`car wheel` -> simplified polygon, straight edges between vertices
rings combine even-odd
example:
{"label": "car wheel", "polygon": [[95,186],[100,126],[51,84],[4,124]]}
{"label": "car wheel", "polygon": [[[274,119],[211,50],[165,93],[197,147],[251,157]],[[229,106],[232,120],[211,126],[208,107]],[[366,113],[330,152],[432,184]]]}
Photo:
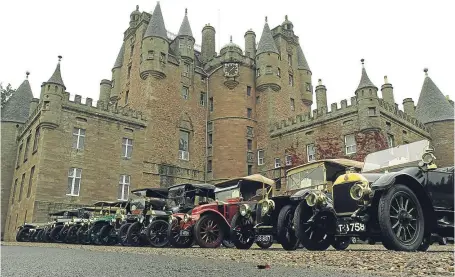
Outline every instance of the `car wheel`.
{"label": "car wheel", "polygon": [[137,247],[142,245],[141,236],[141,230],[143,227],[143,225],[139,222],[135,222],[129,226],[127,233],[127,241],[128,245]]}
{"label": "car wheel", "polygon": [[127,241],[127,234],[128,230],[131,225],[131,223],[123,223],[119,229],[118,234],[118,240],[122,246],[129,246],[129,245]]}
{"label": "car wheel", "polygon": [[351,239],[349,238],[351,237],[335,237],[333,243],[331,244],[333,248],[334,248],[337,250],[344,250],[348,248],[350,244]]}
{"label": "car wheel", "polygon": [[63,225],[59,225],[53,228],[52,229],[50,233],[51,242],[55,242],[60,243],[62,242],[62,240],[60,236],[60,232],[64,227]]}
{"label": "car wheel", "polygon": [[262,249],[266,249],[270,248],[273,244],[273,237],[272,240],[268,242],[264,242],[260,241],[256,242],[256,245]]}
{"label": "car wheel", "polygon": [[69,228],[67,233],[65,242],[70,244],[77,243],[78,239],[77,234],[77,232],[80,227],[81,226],[74,225],[76,226],[72,226]]}
{"label": "car wheel", "polygon": [[81,244],[89,244],[90,242],[88,235],[88,225],[83,225],[78,229],[77,234],[78,242]]}
{"label": "car wheel", "polygon": [[105,224],[103,223],[97,223],[99,224],[94,224],[88,231],[89,244],[101,245],[101,243],[99,239],[99,235],[101,228],[105,226]]}
{"label": "car wheel", "polygon": [[115,234],[115,230],[113,226],[109,224],[105,225],[101,228],[101,229],[98,236],[98,239],[101,245],[113,245],[117,244],[117,237]]}
{"label": "car wheel", "polygon": [[66,242],[66,239],[68,231],[70,227],[68,226],[64,226],[61,230],[58,235],[60,239],[60,242]]}
{"label": "car wheel", "polygon": [[311,223],[307,221],[313,216],[313,212],[311,208],[307,205],[305,201],[302,201],[297,207],[295,213],[295,224],[296,234],[302,242],[305,248],[309,250],[316,251],[320,251],[328,249],[333,239],[332,235],[327,234],[327,228],[329,221],[334,219],[327,215],[321,214],[323,213],[318,213]]}
{"label": "car wheel", "polygon": [[231,232],[230,236],[234,245],[238,249],[250,249],[253,244],[255,239],[253,225],[251,217],[240,216],[240,213],[236,213],[232,219],[231,224],[232,227],[230,232]]}
{"label": "car wheel", "polygon": [[50,242],[50,233],[52,229],[50,227],[46,227],[48,228],[44,229],[42,237],[42,241],[46,243]]}
{"label": "car wheel", "polygon": [[196,223],[194,227],[194,231],[195,239],[196,243],[202,248],[216,248],[220,246],[224,237],[224,230],[222,224],[219,219],[215,216],[211,214],[207,214],[202,216]]}
{"label": "car wheel", "polygon": [[168,229],[168,239],[171,246],[178,248],[188,248],[192,246],[194,242],[194,241],[191,228],[189,226],[186,230],[191,234],[188,236],[181,236],[180,233],[181,229],[180,227],[180,223],[177,221],[173,221],[170,225]]}
{"label": "car wheel", "polygon": [[399,251],[416,251],[422,243],[424,236],[424,216],[422,208],[417,197],[411,189],[401,184],[396,184],[385,193],[381,197],[379,201],[378,215],[379,223],[384,242]]}
{"label": "car wheel", "polygon": [[169,224],[167,221],[163,220],[154,220],[147,228],[147,237],[151,246],[156,247],[165,247],[169,242],[167,235],[167,232],[169,228]]}
{"label": "car wheel", "polygon": [[286,205],[280,210],[277,221],[277,239],[284,249],[289,251],[297,249],[297,248],[300,243],[299,239],[297,237],[293,228],[293,224],[295,208],[291,205]]}
{"label": "car wheel", "polygon": [[28,242],[30,239],[30,228],[26,227],[23,228],[17,232],[16,239],[17,242]]}
{"label": "car wheel", "polygon": [[44,230],[42,229],[38,231],[37,237],[36,241],[38,242],[42,242]]}

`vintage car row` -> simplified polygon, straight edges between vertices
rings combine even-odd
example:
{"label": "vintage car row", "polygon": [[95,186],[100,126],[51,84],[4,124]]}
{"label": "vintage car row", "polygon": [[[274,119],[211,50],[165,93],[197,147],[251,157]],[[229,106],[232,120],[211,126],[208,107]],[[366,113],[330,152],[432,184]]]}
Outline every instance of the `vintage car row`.
{"label": "vintage car row", "polygon": [[363,163],[346,159],[329,159],[316,161],[295,167],[286,172],[286,190],[280,195],[274,195],[275,181],[258,174],[229,180],[214,184],[179,184],[166,189],[148,188],[133,190],[129,201],[95,203],[93,207],[64,212],[66,218],[58,217],[52,222],[42,225],[24,225],[18,230],[17,241],[21,240],[113,245],[118,243],[132,246],[149,245],[155,247],[171,246],[181,248],[191,247],[196,244],[203,248],[215,248],[221,246],[248,249],[255,243],[263,249],[269,248],[276,240],[285,250],[294,250],[302,246],[309,250],[325,250],[331,246],[338,250],[345,250],[355,238],[372,244],[380,241],[388,250],[409,251],[425,251],[433,241],[443,241],[447,237],[453,237],[454,191],[454,167],[437,168],[434,155],[428,141],[424,140],[369,154]]}

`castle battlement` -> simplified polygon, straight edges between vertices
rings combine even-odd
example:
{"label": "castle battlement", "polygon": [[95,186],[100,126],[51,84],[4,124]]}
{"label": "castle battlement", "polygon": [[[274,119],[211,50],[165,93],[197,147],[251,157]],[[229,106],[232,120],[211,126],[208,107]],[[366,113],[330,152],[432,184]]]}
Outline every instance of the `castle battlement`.
{"label": "castle battlement", "polygon": [[397,107],[399,105],[393,105],[387,102],[380,98],[379,103],[379,104],[381,108],[381,113],[382,113],[394,118],[394,119],[403,122],[401,123],[407,125],[411,125],[413,126],[420,131],[424,131],[424,132],[428,133],[428,128],[424,126],[425,125],[416,119],[417,118],[412,117],[408,114],[401,110]]}

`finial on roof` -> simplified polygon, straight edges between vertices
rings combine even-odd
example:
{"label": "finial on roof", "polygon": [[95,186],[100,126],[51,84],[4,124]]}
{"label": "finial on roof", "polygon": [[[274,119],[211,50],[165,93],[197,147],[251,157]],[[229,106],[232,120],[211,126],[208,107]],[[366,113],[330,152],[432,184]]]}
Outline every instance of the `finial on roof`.
{"label": "finial on roof", "polygon": [[185,8],[185,17],[187,14],[187,8]]}
{"label": "finial on roof", "polygon": [[265,22],[267,23],[268,22],[267,15],[265,18]]}
{"label": "finial on roof", "polygon": [[60,56],[59,54],[58,59],[59,64],[62,58],[61,54]]}
{"label": "finial on roof", "polygon": [[424,68],[425,76],[429,77],[428,76],[428,68]]}
{"label": "finial on roof", "polygon": [[388,82],[388,78],[386,74],[384,77],[384,83],[387,84]]}
{"label": "finial on roof", "polygon": [[139,11],[139,5],[136,5],[136,11]]}
{"label": "finial on roof", "polygon": [[322,80],[320,79],[318,79],[318,84],[319,86],[322,85]]}
{"label": "finial on roof", "polygon": [[28,71],[26,71],[26,79],[28,79],[28,77],[30,74],[30,72]]}
{"label": "finial on roof", "polygon": [[232,35],[230,35],[230,43],[232,43]]}
{"label": "finial on roof", "polygon": [[285,20],[287,21],[288,20],[288,16],[286,14],[285,16]]}
{"label": "finial on roof", "polygon": [[364,63],[365,59],[361,58],[363,59],[361,59],[362,67],[364,67]]}

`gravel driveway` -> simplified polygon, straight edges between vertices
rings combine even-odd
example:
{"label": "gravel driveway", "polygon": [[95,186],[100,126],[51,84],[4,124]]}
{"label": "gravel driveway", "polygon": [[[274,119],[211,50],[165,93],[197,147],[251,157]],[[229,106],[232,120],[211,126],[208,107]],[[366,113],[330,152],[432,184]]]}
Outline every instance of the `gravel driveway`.
{"label": "gravel driveway", "polygon": [[[342,274],[376,275],[387,276],[425,276],[429,275],[448,276],[454,276],[454,250],[453,245],[444,246],[434,245],[426,252],[414,252],[410,253],[390,251],[386,250],[380,245],[366,245],[360,244],[352,245],[345,251],[336,251],[332,249],[320,252],[315,252],[304,250],[286,251],[279,247],[273,247],[267,250],[262,250],[258,248],[247,250],[228,249],[224,248],[216,249],[203,249],[195,247],[189,249],[134,247],[106,246],[77,245],[34,243],[3,242],[2,245],[15,246],[27,246],[52,248],[71,249],[99,252],[112,252],[124,254],[131,253],[150,256],[160,255],[162,259],[167,257],[175,259],[183,258],[188,263],[195,258],[209,268],[220,262],[232,264],[238,263],[240,268],[255,268],[259,265],[269,264],[272,269],[280,270],[287,267],[289,273],[301,270],[312,272],[323,272],[331,276],[330,272],[336,272],[335,276]],[[308,276],[320,276],[311,274]],[[2,264],[5,265],[2,257]]]}

